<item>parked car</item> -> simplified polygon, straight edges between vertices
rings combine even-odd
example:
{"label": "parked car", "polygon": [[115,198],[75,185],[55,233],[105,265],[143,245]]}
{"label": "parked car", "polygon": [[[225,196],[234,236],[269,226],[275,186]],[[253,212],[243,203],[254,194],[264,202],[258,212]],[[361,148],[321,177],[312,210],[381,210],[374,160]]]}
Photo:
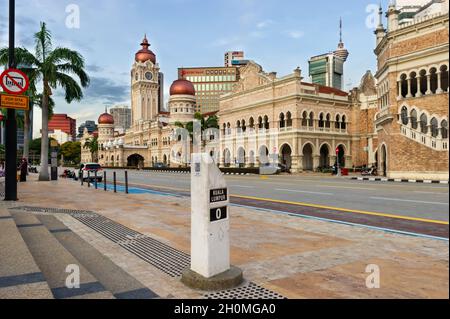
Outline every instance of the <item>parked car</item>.
{"label": "parked car", "polygon": [[[85,163],[80,165],[79,176],[80,180],[82,177],[83,181],[85,181],[94,182],[96,178],[98,182],[102,182],[103,178],[103,176],[99,173],[103,170],[102,169],[101,165],[96,163]],[[97,172],[97,177],[95,177],[95,176]]]}
{"label": "parked car", "polygon": [[276,175],[285,172],[290,173],[290,171],[286,165],[280,163],[274,164],[276,163],[266,163],[260,166],[260,175]]}
{"label": "parked car", "polygon": [[154,168],[163,169],[163,168],[167,168],[167,165],[163,163],[156,163],[155,165],[154,163]]}

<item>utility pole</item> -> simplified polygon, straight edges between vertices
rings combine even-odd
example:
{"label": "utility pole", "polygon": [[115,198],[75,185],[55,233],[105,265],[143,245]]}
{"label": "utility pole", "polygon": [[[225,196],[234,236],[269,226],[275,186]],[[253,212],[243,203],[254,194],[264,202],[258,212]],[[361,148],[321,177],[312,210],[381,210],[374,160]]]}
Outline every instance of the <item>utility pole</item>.
{"label": "utility pole", "polygon": [[[8,109],[5,132],[5,201],[17,201],[17,147],[17,130],[16,113],[15,109]],[[15,0],[9,0],[9,68],[16,68],[15,53]]]}

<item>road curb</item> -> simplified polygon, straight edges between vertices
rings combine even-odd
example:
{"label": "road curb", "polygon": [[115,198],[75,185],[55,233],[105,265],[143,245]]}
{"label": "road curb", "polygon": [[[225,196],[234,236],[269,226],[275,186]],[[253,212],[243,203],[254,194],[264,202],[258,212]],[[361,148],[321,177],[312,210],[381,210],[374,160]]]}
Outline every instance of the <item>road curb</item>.
{"label": "road curb", "polygon": [[449,184],[449,181],[429,180],[422,180],[402,179],[396,179],[380,178],[360,177],[352,177],[351,180],[366,181],[372,181],[387,182],[408,183],[413,183],[434,184]]}

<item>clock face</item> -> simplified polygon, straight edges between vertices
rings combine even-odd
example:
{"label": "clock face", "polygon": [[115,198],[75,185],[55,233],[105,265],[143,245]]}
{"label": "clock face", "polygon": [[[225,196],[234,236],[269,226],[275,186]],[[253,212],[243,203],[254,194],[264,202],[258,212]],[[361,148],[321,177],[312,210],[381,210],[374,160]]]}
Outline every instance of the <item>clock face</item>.
{"label": "clock face", "polygon": [[150,81],[151,80],[153,79],[153,74],[151,72],[147,72],[146,74],[145,72],[145,78]]}

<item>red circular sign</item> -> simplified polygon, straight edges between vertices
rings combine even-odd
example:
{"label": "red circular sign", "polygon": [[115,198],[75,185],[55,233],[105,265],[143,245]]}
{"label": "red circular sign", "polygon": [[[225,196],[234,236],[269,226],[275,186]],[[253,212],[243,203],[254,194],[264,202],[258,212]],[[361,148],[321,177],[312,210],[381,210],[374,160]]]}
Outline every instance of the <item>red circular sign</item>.
{"label": "red circular sign", "polygon": [[339,148],[336,148],[336,152],[337,154],[341,151],[340,150]]}
{"label": "red circular sign", "polygon": [[26,92],[30,84],[27,75],[23,72],[17,69],[6,69],[0,76],[0,85],[6,92],[10,94],[14,94],[18,95]]}

